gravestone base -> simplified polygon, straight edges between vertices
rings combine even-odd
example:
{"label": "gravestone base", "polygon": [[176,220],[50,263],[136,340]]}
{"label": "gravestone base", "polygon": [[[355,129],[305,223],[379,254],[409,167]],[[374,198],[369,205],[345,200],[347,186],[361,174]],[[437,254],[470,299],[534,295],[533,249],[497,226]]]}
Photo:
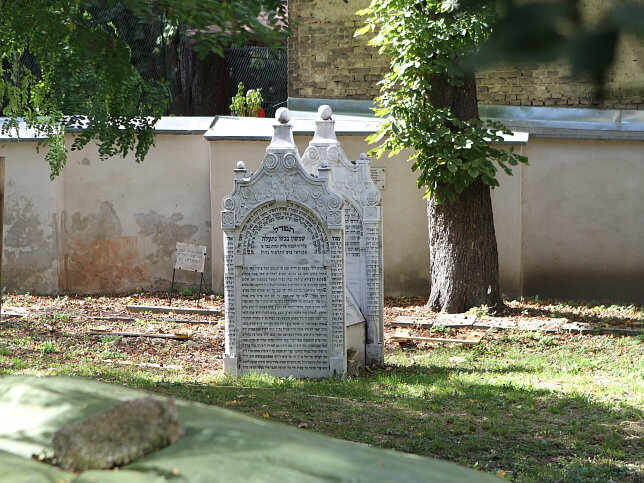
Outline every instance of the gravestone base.
{"label": "gravestone base", "polygon": [[238,372],[238,358],[236,357],[224,356],[223,363],[224,374],[225,373],[235,376],[239,375]]}
{"label": "gravestone base", "polygon": [[346,344],[347,350],[354,349],[356,354],[352,358],[355,362],[357,367],[361,368],[365,366],[365,321],[346,326]]}
{"label": "gravestone base", "polygon": [[346,356],[342,357],[329,357],[329,363],[330,375],[336,377],[342,377],[345,375],[347,367]]}
{"label": "gravestone base", "polygon": [[375,343],[373,344],[366,344],[365,349],[365,361],[366,365],[383,364],[384,362],[383,348],[381,343]]}

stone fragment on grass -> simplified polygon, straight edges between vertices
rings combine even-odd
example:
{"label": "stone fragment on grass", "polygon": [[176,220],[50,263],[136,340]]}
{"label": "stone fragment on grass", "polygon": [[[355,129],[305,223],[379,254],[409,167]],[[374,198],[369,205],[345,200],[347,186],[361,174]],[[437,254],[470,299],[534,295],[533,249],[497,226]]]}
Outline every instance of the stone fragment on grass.
{"label": "stone fragment on grass", "polygon": [[183,436],[184,431],[179,421],[177,408],[172,400],[163,400],[147,397],[123,402],[107,410],[62,428],[55,433],[53,439],[54,461],[65,470],[82,471],[89,469],[106,469],[127,464],[143,456],[175,442]]}

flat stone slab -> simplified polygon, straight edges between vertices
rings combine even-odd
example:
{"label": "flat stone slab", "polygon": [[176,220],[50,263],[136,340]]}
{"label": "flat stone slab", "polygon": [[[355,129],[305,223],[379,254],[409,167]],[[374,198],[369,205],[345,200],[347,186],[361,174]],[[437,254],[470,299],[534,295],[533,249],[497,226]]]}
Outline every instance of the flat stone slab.
{"label": "flat stone slab", "polygon": [[639,335],[644,334],[644,328],[602,328],[601,331],[602,334],[620,335],[627,336]]}
{"label": "flat stone slab", "polygon": [[472,314],[439,314],[437,317],[436,325],[439,325],[447,327],[471,327],[477,321],[477,317]]}
{"label": "flat stone slab", "polygon": [[210,315],[223,315],[223,310],[213,309],[187,308],[164,306],[154,306],[132,305],[126,305],[126,309],[132,312],[143,312],[164,313],[168,313],[172,312],[177,313],[197,314]]}
{"label": "flat stone slab", "polygon": [[391,326],[396,327],[412,327],[431,328],[434,324],[433,320],[423,317],[397,316],[390,324]]}
{"label": "flat stone slab", "polygon": [[11,317],[19,317],[31,314],[31,310],[27,307],[17,307],[11,306],[2,309],[2,316]]}
{"label": "flat stone slab", "polygon": [[489,317],[485,318],[477,318],[475,322],[473,323],[473,327],[482,328],[507,329],[517,328],[517,323],[514,319],[503,317]]}
{"label": "flat stone slab", "polygon": [[564,324],[568,322],[568,319],[564,318],[553,318],[549,319],[529,319],[525,320],[521,319],[517,322],[517,329],[521,330],[538,331],[555,332],[560,330]]}
{"label": "flat stone slab", "polygon": [[590,333],[599,332],[600,330],[596,327],[590,324],[577,322],[570,322],[561,325],[561,330],[572,332],[585,333]]}

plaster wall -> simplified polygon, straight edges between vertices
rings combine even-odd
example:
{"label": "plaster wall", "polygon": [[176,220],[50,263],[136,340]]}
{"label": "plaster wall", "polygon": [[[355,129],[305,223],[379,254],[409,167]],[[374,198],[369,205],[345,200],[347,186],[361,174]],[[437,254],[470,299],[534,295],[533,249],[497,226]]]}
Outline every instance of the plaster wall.
{"label": "plaster wall", "polygon": [[[141,166],[130,158],[99,161],[95,147],[72,153],[63,174],[51,182],[43,151],[37,154],[34,142],[8,142],[1,148],[6,164],[3,266],[3,286],[10,290],[52,293],[65,291],[81,293],[127,292],[139,287],[148,290],[167,290],[171,276],[174,246],[180,241],[208,246],[206,278],[216,292],[223,290],[223,251],[220,224],[221,199],[233,189],[233,168],[241,159],[252,172],[257,169],[269,143],[265,140],[206,140],[202,134],[158,134],[156,145]],[[644,304],[644,141],[636,140],[559,139],[531,136],[527,144],[515,147],[528,155],[531,165],[515,168],[514,176],[500,175],[501,187],[491,191],[499,252],[501,289],[508,296],[530,295],[624,301]],[[426,205],[407,160],[407,152],[391,158],[373,159],[372,167],[385,168],[386,182],[382,191],[385,295],[425,295],[429,292]],[[362,134],[337,136],[351,160],[369,149]],[[198,284],[197,274],[178,272],[180,282]],[[303,154],[311,135],[295,135],[299,151]]]}
{"label": "plaster wall", "polygon": [[[175,244],[179,241],[208,246],[206,280],[210,285],[210,199],[208,142],[200,135],[157,134],[156,144],[142,164],[136,164],[132,156],[100,161],[96,147],[88,147],[80,151],[70,151],[67,164],[59,177],[50,182],[48,165],[43,161],[44,153],[36,155],[34,142],[9,143],[3,153],[7,159],[5,237],[3,279],[8,290],[45,292],[98,293],[128,292],[140,288],[148,290],[167,290],[171,279]],[[198,274],[177,272],[177,280],[192,285],[200,283]]]}
{"label": "plaster wall", "polygon": [[521,169],[521,262],[524,294],[601,300],[608,299],[631,302],[644,303],[644,180],[644,141],[609,141],[532,138],[527,147],[530,166]]}
{"label": "plaster wall", "polygon": [[[382,192],[383,226],[383,253],[384,291],[387,296],[412,295],[427,295],[429,291],[429,258],[427,218],[424,191],[416,187],[416,177],[407,160],[411,152],[405,151],[391,158],[372,159],[371,168],[385,168],[386,183]],[[221,140],[211,142],[211,177],[213,225],[213,283],[216,291],[223,291],[223,259],[215,254],[223,254],[223,244],[220,223],[221,199],[232,191],[234,176],[233,170],[240,159],[245,162],[247,169],[253,172],[257,170],[265,153],[267,141],[231,141]],[[498,242],[502,286],[507,293],[514,295],[520,293],[519,264],[520,231],[519,184],[517,176],[509,177],[503,174],[502,186],[492,191]],[[369,148],[363,136],[337,136],[349,159],[356,159]],[[293,137],[301,154],[305,151],[311,136],[297,136]]]}
{"label": "plaster wall", "polygon": [[57,211],[58,203],[58,184],[49,180],[49,165],[44,161],[45,151],[36,152],[35,142],[12,142],[0,147],[0,152],[5,158],[5,195],[3,224],[2,287],[37,293],[49,293],[58,287],[58,264],[59,236]]}

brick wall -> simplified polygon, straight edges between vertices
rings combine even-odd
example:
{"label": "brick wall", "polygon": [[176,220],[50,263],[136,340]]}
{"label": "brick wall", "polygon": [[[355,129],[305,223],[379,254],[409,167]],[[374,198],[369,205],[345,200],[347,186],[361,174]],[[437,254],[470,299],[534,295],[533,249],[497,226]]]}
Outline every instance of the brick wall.
{"label": "brick wall", "polygon": [[374,48],[367,45],[366,37],[354,38],[352,33],[364,23],[354,12],[368,4],[366,0],[349,0],[348,4],[340,0],[289,0],[289,15],[291,19],[294,32],[288,43],[289,55],[289,97],[340,99],[373,99],[378,93],[377,83],[387,71],[388,63]]}
{"label": "brick wall", "polygon": [[[342,0],[290,0],[289,13],[295,34],[289,39],[289,97],[341,99],[373,99],[378,93],[377,83],[388,69],[388,62],[375,48],[368,46],[366,35],[355,39],[352,34],[363,22],[354,12],[368,4],[368,0],[349,0],[347,4]],[[595,96],[593,85],[572,77],[566,62],[528,65],[519,68],[500,65],[483,70],[477,74],[479,103],[524,106],[591,107],[621,109],[644,109],[644,46],[635,38],[622,41],[619,46],[617,67],[609,73],[606,86],[607,96],[601,101]],[[595,12],[600,6],[599,0],[585,0],[588,11]]]}

